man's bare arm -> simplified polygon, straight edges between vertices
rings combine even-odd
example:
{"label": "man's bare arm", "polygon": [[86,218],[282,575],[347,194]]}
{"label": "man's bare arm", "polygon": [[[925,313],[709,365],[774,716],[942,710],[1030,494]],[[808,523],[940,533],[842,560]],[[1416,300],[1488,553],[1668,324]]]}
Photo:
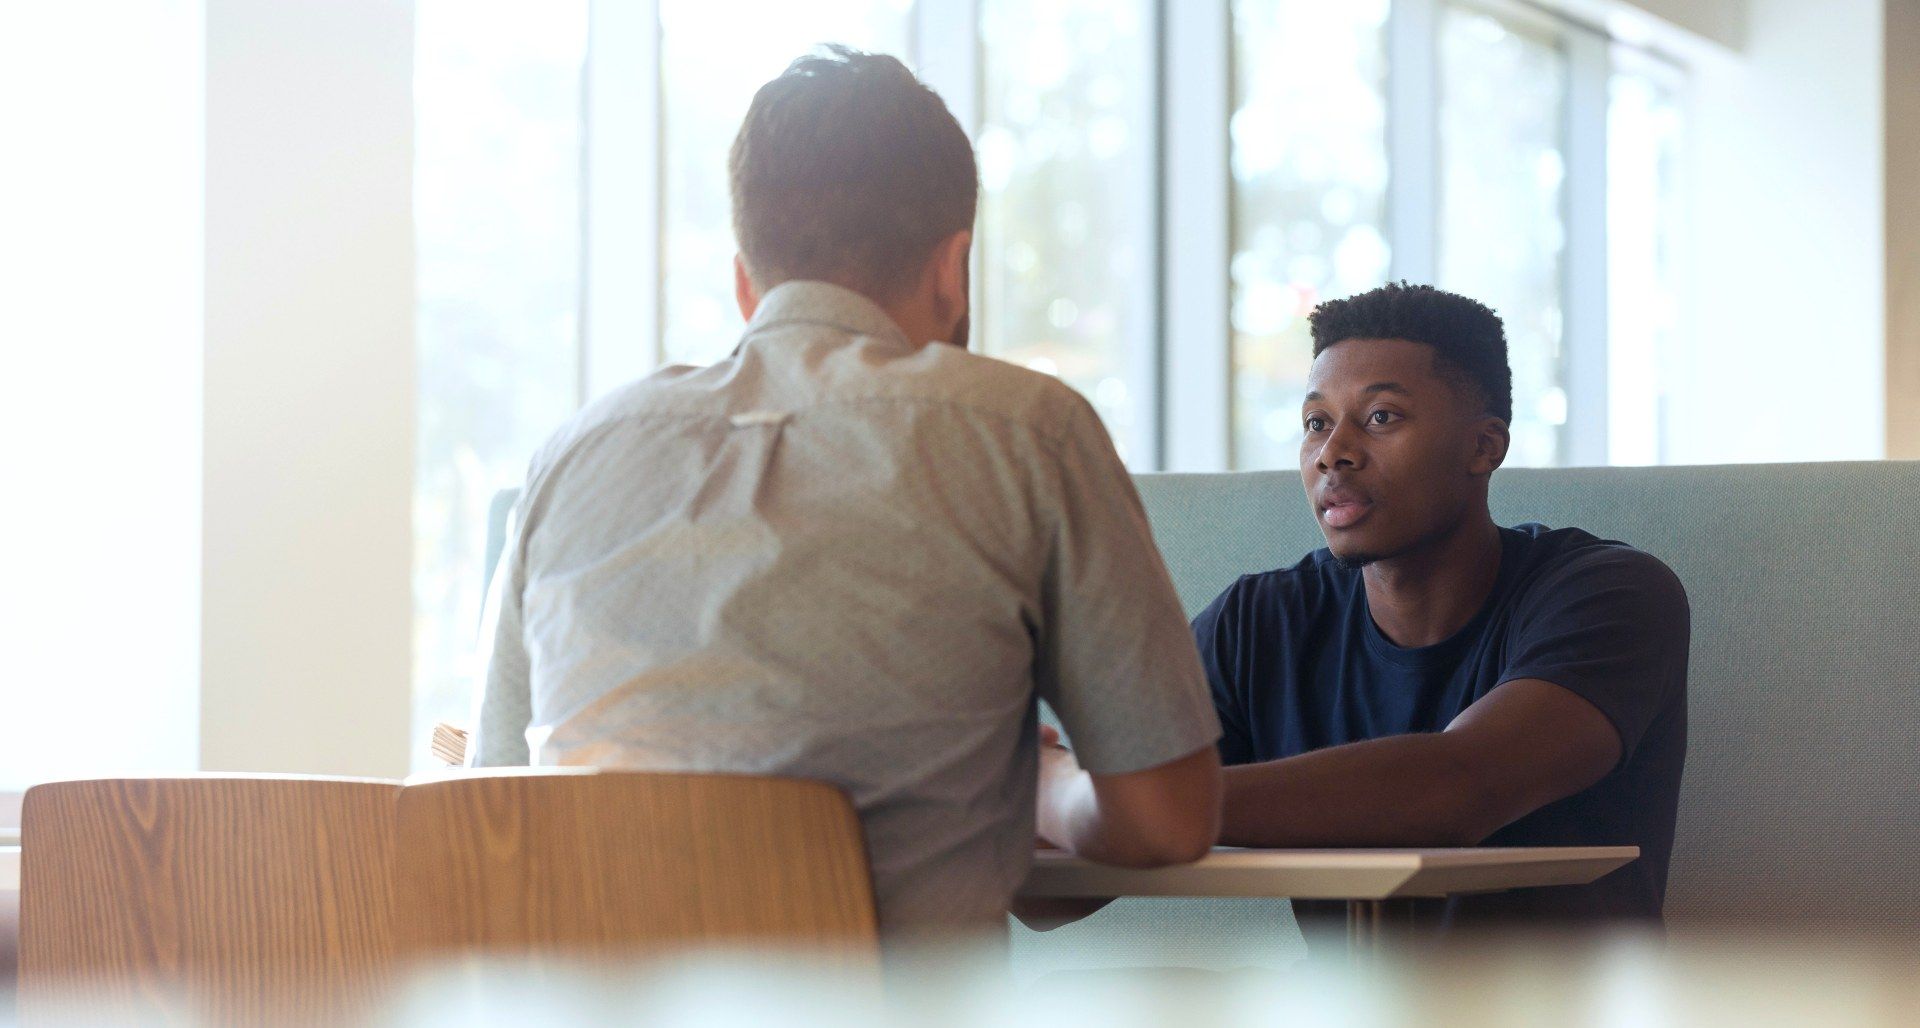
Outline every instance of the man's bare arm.
{"label": "man's bare arm", "polygon": [[1568,690],[1543,680],[1521,679],[1500,686],[1462,712],[1443,732],[1386,737],[1327,749],[1270,762],[1226,768],[1224,775],[1226,790],[1221,843],[1257,847],[1473,846],[1509,823],[1545,805],[1590,787],[1611,771],[1621,759],[1621,738],[1612,723],[1592,704]]}
{"label": "man's bare arm", "polygon": [[1093,775],[1079,768],[1071,753],[1056,744],[1050,731],[1042,747],[1038,815],[1038,834],[1049,843],[1093,861],[1126,866],[1148,867],[1189,862],[1205,854],[1216,842],[1220,830],[1221,774],[1217,751],[1210,745],[1166,764],[1127,774]]}

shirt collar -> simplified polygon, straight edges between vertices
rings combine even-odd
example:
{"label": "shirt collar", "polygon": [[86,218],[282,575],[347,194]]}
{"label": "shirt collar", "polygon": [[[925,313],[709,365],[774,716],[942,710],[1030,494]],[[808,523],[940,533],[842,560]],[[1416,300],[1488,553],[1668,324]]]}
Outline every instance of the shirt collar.
{"label": "shirt collar", "polygon": [[780,284],[763,296],[744,333],[747,339],[776,326],[799,323],[833,326],[855,335],[885,339],[904,346],[909,342],[901,329],[874,301],[850,289],[822,281],[796,280]]}

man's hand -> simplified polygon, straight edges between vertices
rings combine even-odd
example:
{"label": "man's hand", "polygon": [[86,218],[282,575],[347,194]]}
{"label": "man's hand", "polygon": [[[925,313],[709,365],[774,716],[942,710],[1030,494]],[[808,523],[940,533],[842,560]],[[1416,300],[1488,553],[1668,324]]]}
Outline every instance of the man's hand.
{"label": "man's hand", "polygon": [[[1060,789],[1083,772],[1071,750],[1065,746],[1057,729],[1044,724],[1039,726],[1039,786],[1041,795],[1047,795],[1049,789]],[[1062,840],[1050,839],[1044,832],[1044,818],[1036,831],[1036,843],[1039,848],[1061,849],[1066,848]]]}

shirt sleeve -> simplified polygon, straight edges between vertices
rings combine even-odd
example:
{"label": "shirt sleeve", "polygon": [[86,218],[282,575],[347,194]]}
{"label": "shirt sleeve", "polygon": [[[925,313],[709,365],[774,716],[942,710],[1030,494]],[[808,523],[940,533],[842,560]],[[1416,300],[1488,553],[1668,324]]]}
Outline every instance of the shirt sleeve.
{"label": "shirt sleeve", "polygon": [[1218,746],[1223,765],[1251,764],[1255,760],[1243,685],[1235,673],[1240,664],[1236,645],[1243,637],[1240,623],[1240,599],[1245,579],[1225,591],[1193,620],[1192,631],[1222,731]]}
{"label": "shirt sleeve", "polygon": [[488,592],[480,637],[486,671],[476,700],[467,752],[467,766],[522,766],[531,762],[526,732],[531,721],[530,664],[523,634],[521,599],[525,581],[519,510],[517,505],[505,532],[506,541]]}
{"label": "shirt sleeve", "polygon": [[1036,674],[1040,695],[1055,709],[1083,768],[1097,774],[1118,774],[1147,769],[1183,757],[1214,743],[1220,730],[1182,607],[1154,541],[1138,493],[1093,410],[1075,395],[1076,406],[1057,453],[1059,469],[1051,552],[1043,580]]}
{"label": "shirt sleeve", "polygon": [[1516,629],[1502,682],[1524,679],[1545,680],[1581,696],[1601,711],[1615,726],[1622,744],[1622,764],[1629,758],[1658,714],[1685,689],[1690,634],[1690,610],[1684,589],[1676,576],[1658,559],[1622,545],[1579,557],[1544,578],[1517,614]]}

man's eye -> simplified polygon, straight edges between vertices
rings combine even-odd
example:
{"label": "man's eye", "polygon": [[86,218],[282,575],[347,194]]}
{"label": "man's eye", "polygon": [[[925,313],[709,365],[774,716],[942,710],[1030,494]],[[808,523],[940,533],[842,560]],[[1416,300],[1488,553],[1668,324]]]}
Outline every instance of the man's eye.
{"label": "man's eye", "polygon": [[1319,416],[1310,416],[1305,421],[1306,430],[1310,432],[1316,432],[1324,431],[1326,426],[1326,419]]}
{"label": "man's eye", "polygon": [[1370,418],[1370,422],[1376,425],[1385,425],[1396,419],[1398,415],[1392,411],[1382,410],[1378,410],[1371,413]]}

